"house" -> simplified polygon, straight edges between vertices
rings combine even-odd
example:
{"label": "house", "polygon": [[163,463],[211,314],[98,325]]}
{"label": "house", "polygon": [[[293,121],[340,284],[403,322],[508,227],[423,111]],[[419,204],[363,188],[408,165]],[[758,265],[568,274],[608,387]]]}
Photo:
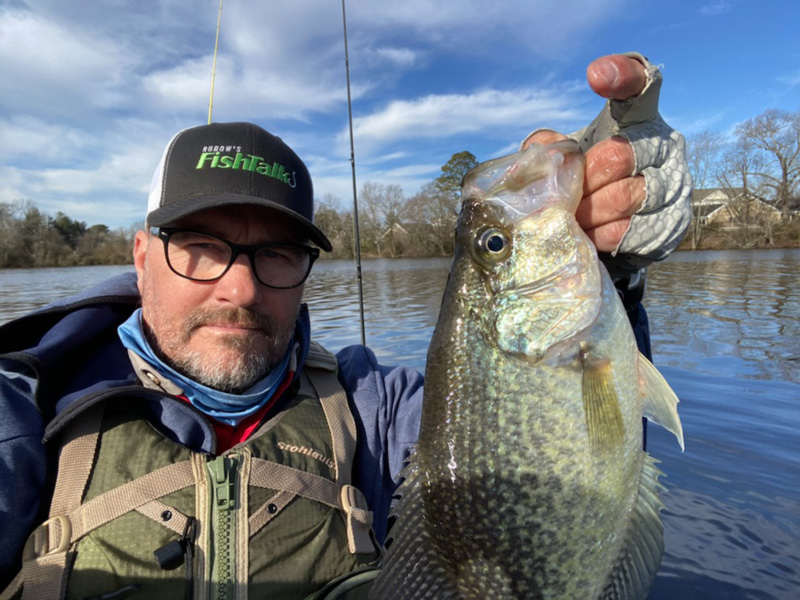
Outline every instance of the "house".
{"label": "house", "polygon": [[764,201],[754,198],[748,198],[743,188],[713,188],[693,191],[692,203],[694,216],[700,226],[716,225],[723,228],[734,228],[749,223],[766,223],[775,224],[783,218],[781,211]]}
{"label": "house", "polygon": [[724,209],[731,201],[741,199],[744,194],[744,188],[712,188],[708,189],[697,189],[693,191],[692,198],[692,202],[693,214],[699,225],[704,226],[723,217]]}

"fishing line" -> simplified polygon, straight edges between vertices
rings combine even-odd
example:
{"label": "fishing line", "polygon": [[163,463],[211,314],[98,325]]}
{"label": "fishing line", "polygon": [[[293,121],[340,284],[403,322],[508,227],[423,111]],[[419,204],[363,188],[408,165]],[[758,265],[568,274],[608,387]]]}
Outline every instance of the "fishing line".
{"label": "fishing line", "polygon": [[217,25],[216,32],[216,37],[214,51],[212,71],[211,82],[210,96],[208,114],[208,124],[211,124],[212,120],[212,112],[214,89],[216,68],[221,19],[223,0],[220,0],[219,4]]}
{"label": "fishing line", "polygon": [[359,227],[357,196],[356,173],[355,167],[353,125],[350,84],[348,49],[347,42],[347,33],[345,11],[345,0],[342,0],[342,8],[344,39],[345,63],[346,68],[347,96],[350,142],[350,161],[352,169],[352,177],[354,212],[354,225],[355,247],[357,277],[359,297],[360,320],[361,332],[361,344],[366,346],[363,292]]}
{"label": "fishing line", "polygon": [[[362,345],[366,345],[363,291],[363,283],[361,263],[360,235],[358,214],[357,191],[354,151],[354,140],[352,120],[352,112],[347,35],[345,7],[345,0],[342,0],[342,9],[347,92],[348,115],[350,142],[350,161],[352,169],[353,202],[354,206],[354,229],[356,265],[359,301],[361,339]],[[212,111],[217,59],[223,0],[220,0],[219,4],[212,72],[208,116],[208,124],[212,123]]]}

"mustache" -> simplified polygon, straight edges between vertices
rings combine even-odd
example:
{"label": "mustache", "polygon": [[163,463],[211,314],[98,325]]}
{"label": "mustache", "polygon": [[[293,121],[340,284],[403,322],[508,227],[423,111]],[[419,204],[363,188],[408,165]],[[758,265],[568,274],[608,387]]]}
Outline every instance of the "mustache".
{"label": "mustache", "polygon": [[259,330],[268,336],[273,336],[277,331],[277,325],[271,316],[257,313],[247,309],[231,307],[222,309],[214,309],[208,308],[195,310],[184,322],[184,335],[187,339],[197,328],[207,325],[225,324]]}

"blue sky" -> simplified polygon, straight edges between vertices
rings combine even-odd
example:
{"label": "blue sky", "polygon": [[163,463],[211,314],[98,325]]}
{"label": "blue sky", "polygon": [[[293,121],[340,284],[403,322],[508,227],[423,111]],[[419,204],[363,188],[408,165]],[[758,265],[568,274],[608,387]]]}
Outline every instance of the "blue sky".
{"label": "blue sky", "polygon": [[[399,184],[409,197],[436,176],[453,153],[468,149],[482,161],[511,151],[536,126],[571,132],[588,123],[603,105],[585,83],[585,66],[602,54],[638,50],[663,66],[662,113],[669,123],[688,136],[706,130],[730,134],[737,124],[770,108],[800,111],[800,4],[795,0],[518,0],[346,0],[358,183]],[[125,228],[143,219],[150,179],[165,144],[178,129],[207,122],[218,0],[0,0],[0,203],[28,198],[50,215],[58,211],[88,223]],[[352,205],[341,2],[337,0],[224,0],[213,110],[214,121],[254,120],[290,143],[309,165],[318,198],[338,198],[340,209]]]}

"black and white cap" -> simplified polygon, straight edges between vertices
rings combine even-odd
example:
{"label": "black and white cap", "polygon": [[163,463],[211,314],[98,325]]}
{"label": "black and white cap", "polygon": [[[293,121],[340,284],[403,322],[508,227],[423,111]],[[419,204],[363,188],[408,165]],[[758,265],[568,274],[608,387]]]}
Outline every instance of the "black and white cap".
{"label": "black and white cap", "polygon": [[326,251],[331,251],[331,243],[321,230],[314,225],[313,185],[308,170],[296,153],[280,139],[255,124],[240,122],[236,123],[216,123],[184,129],[175,135],[169,143],[154,174],[149,195],[146,222],[148,227],[165,226],[179,219],[206,209],[234,205],[259,205],[276,210],[293,219],[307,231],[310,240]]}

